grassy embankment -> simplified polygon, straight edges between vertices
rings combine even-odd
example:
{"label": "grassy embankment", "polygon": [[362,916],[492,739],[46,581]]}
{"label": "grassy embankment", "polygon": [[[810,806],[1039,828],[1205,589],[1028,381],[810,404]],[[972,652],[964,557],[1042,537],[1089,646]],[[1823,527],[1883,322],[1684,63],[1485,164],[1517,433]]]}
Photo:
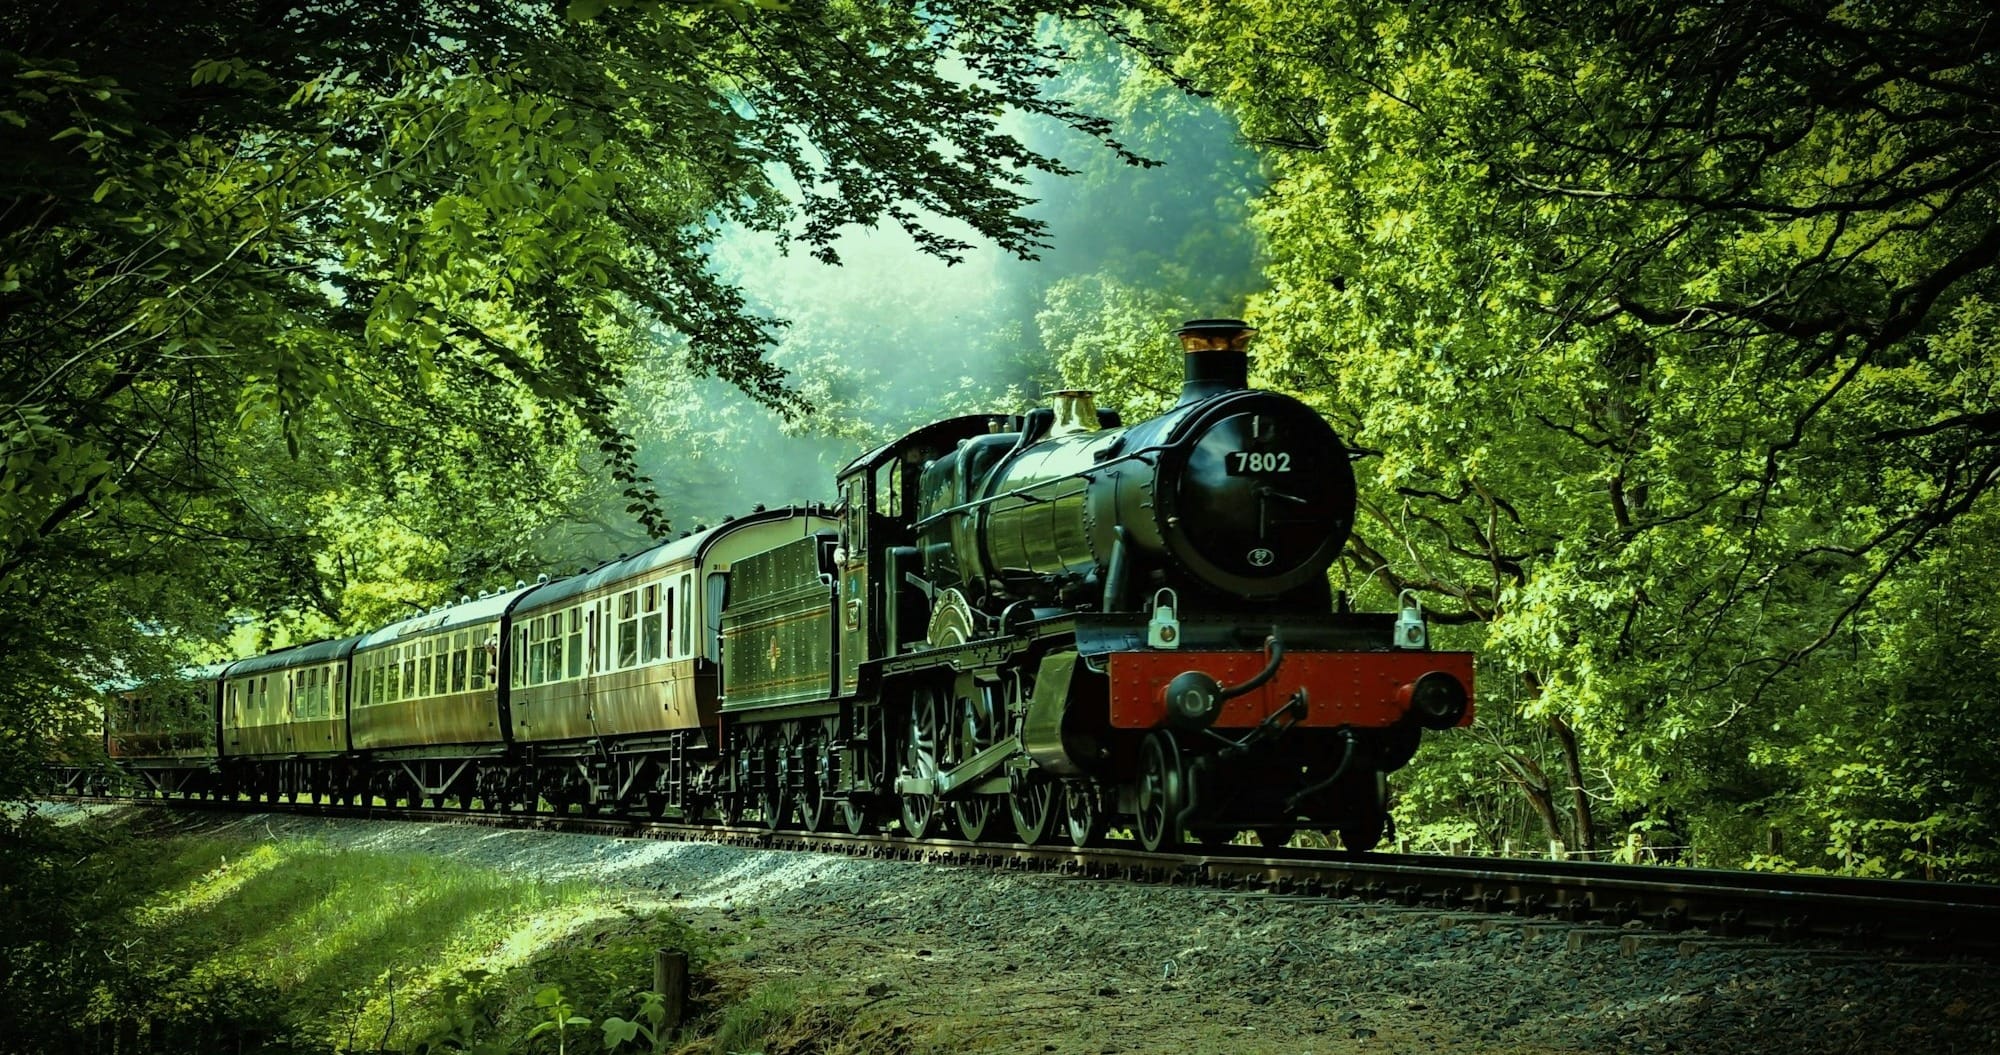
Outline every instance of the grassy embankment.
{"label": "grassy embankment", "polygon": [[[40,915],[7,942],[10,1029],[0,1035],[0,1052],[395,1051],[563,1052],[639,1051],[768,1053],[909,1050],[901,1029],[857,1024],[851,1012],[813,999],[810,984],[750,985],[709,970],[727,957],[728,936],[694,931],[658,904],[579,881],[551,883],[428,855],[365,852],[309,841],[135,833],[101,826],[86,835],[63,835],[81,856],[52,864],[39,883],[8,877],[17,896],[39,887]],[[663,947],[689,953],[694,990],[687,1025],[674,1036],[648,1034],[654,951]],[[607,1037],[605,1022],[620,1017],[633,1023]]]}

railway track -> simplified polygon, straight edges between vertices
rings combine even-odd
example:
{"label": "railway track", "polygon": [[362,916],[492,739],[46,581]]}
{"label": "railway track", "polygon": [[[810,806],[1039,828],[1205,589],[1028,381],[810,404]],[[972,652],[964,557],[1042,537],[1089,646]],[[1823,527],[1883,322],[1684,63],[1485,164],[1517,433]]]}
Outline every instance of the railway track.
{"label": "railway track", "polygon": [[479,825],[619,837],[701,842],[872,858],[978,866],[1314,898],[1347,899],[1481,915],[1502,915],[1640,932],[1870,949],[1928,957],[2000,957],[2000,886],[1576,862],[1286,849],[1275,856],[1259,846],[1220,846],[1197,853],[1153,853],[1118,843],[1089,849],[932,839],[691,824],[602,816],[506,813],[449,809],[88,796],[68,801],[230,812],[288,812],[325,817]]}

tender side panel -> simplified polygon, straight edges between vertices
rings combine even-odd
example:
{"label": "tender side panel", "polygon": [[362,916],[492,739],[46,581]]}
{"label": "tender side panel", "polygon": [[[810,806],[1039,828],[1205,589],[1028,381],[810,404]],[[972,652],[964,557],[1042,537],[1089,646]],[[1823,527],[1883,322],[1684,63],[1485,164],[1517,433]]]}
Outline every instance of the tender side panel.
{"label": "tender side panel", "polygon": [[[1408,688],[1428,672],[1453,674],[1470,693],[1473,682],[1473,654],[1465,652],[1386,651],[1382,652],[1287,652],[1275,676],[1261,688],[1227,701],[1215,725],[1219,728],[1252,728],[1284,704],[1302,687],[1308,693],[1308,712],[1302,726],[1376,728],[1394,725],[1406,715]],[[1114,728],[1151,729],[1166,722],[1165,686],[1183,671],[1202,671],[1226,686],[1246,682],[1262,670],[1266,660],[1261,652],[1202,652],[1146,651],[1108,654],[1111,723]],[[1469,704],[1461,724],[1470,724],[1473,710]]]}
{"label": "tender side panel", "polygon": [[833,695],[834,599],[831,585],[823,580],[819,560],[820,541],[810,536],[736,562],[731,573],[730,598],[722,619],[725,693],[722,708],[725,713],[798,702],[826,699]]}

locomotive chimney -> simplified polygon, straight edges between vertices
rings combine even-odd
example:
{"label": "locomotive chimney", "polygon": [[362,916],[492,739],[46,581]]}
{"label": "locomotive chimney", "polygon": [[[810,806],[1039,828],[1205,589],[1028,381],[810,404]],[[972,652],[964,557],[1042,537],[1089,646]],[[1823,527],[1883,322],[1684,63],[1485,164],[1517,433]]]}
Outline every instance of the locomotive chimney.
{"label": "locomotive chimney", "polygon": [[1051,394],[1055,420],[1048,434],[1051,438],[1079,433],[1100,430],[1100,424],[1093,392],[1088,390],[1062,390]]}
{"label": "locomotive chimney", "polygon": [[1183,405],[1228,391],[1247,388],[1248,344],[1257,331],[1242,320],[1230,319],[1197,319],[1188,322],[1176,332],[1184,350],[1184,384],[1176,405]]}

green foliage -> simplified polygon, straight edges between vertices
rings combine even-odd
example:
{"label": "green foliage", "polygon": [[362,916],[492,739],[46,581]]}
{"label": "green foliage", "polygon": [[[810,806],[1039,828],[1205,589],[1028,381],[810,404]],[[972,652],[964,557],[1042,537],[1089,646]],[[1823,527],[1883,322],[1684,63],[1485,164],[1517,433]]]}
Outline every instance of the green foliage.
{"label": "green foliage", "polygon": [[636,1020],[630,1020],[614,1015],[606,1018],[601,1025],[606,1051],[615,1051],[629,1044],[656,1055],[664,1052],[672,1036],[666,1026],[666,1007],[664,998],[657,992],[648,991],[640,994]]}
{"label": "green foliage", "polygon": [[762,986],[725,1008],[714,1032],[711,1049],[717,1055],[732,1055],[763,1051],[769,1037],[788,1025],[802,1012],[802,997],[797,985],[778,982]]}
{"label": "green foliage", "polygon": [[563,995],[559,987],[551,985],[541,988],[534,997],[534,1005],[542,1014],[541,1020],[535,1023],[526,1034],[528,1041],[549,1034],[554,1034],[559,1055],[567,1051],[567,1039],[570,1029],[585,1030],[593,1024],[591,1019],[575,1014],[575,1008]]}
{"label": "green foliage", "polygon": [[654,949],[685,948],[696,967],[707,962],[714,938],[649,909],[636,909],[575,884],[545,885],[433,856],[345,851],[309,842],[154,837],[95,827],[57,828],[35,821],[16,831],[0,875],[0,893],[41,907],[0,941],[0,980],[17,999],[0,1008],[0,1051],[175,1050],[325,1050],[386,1047],[435,1052],[553,1051],[597,1046],[586,1009],[644,1007],[639,995],[651,981]]}
{"label": "green foliage", "polygon": [[[1350,582],[1425,592],[1438,620],[1479,626],[1485,722],[1501,717],[1484,772],[1524,791],[1550,837],[1588,848],[1607,817],[1703,843],[1722,861],[1743,859],[1769,823],[1812,831],[1812,863],[1990,876],[1973,804],[1992,797],[1991,777],[1966,773],[1932,735],[1941,715],[1953,731],[1989,725],[2000,706],[1989,679],[1947,679],[1917,703],[1896,640],[1920,618],[1891,599],[1931,589],[1940,570],[1977,557],[1955,526],[1991,511],[2000,374],[1990,353],[2000,256],[1999,193],[1988,149],[1961,131],[2000,115],[1993,60],[1990,10],[1951,2],[1880,3],[1807,10],[1762,4],[1696,8],[1548,3],[1422,5],[1168,0],[1153,30],[1177,73],[1218,94],[1267,153],[1274,183],[1254,208],[1268,240],[1270,288],[1249,309],[1265,330],[1260,375],[1324,408],[1368,452]],[[1957,612],[1976,637],[2000,622],[1992,602],[1973,597]],[[1414,800],[1441,808],[1456,795],[1439,779]],[[1953,669],[1968,662],[1963,639],[1935,646]]]}
{"label": "green foliage", "polygon": [[1041,91],[1059,52],[1035,37],[1043,13],[1105,17],[1075,4],[845,3],[629,5],[558,14],[541,5],[305,3],[276,12],[180,1],[114,11],[41,5],[0,14],[0,512],[1,740],[9,759],[41,756],[62,709],[107,681],[166,674],[224,636],[234,613],[274,614],[273,638],[348,630],[547,567],[567,538],[547,525],[598,516],[600,475],[622,493],[612,530],[656,538],[669,524],[617,402],[637,363],[721,382],[790,417],[808,405],[767,355],[776,324],[712,269],[707,249],[721,229],[749,229],[831,260],[842,230],[893,222],[929,254],[955,260],[975,237],[1025,256],[1041,245],[1044,226],[1024,214],[1026,178],[1062,167],[995,124],[1002,109],[1043,116],[1108,142],[1110,126]]}

